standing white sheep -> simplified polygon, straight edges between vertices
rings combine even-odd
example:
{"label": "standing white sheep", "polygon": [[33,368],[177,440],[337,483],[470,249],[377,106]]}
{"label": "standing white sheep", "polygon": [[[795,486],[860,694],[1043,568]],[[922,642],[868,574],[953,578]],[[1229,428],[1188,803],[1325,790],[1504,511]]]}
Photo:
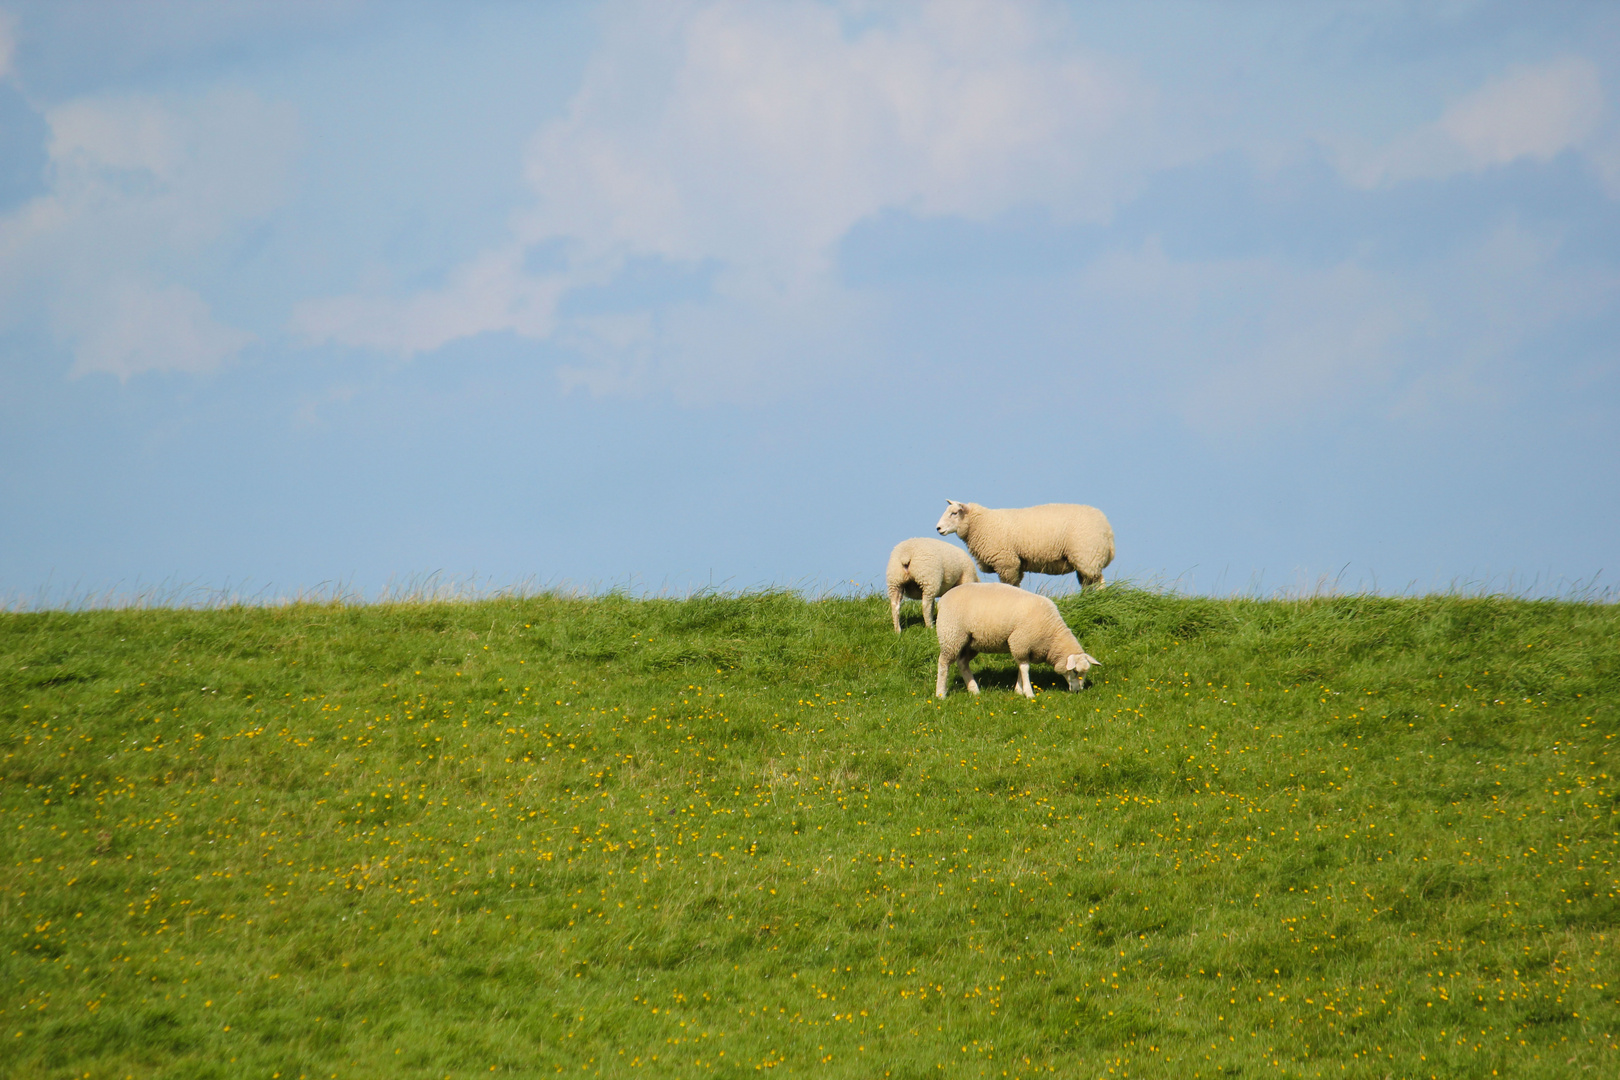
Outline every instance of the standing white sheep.
{"label": "standing white sheep", "polygon": [[989,509],[977,504],[947,500],[948,507],[935,528],[942,535],[956,533],[965,543],[982,570],[996,573],[1002,582],[1017,586],[1026,572],[1053,574],[1075,573],[1081,587],[1104,586],[1103,569],[1111,563],[1115,553],[1113,532],[1104,514],[1092,506],[1073,504],[1051,504],[1019,509]]}
{"label": "standing white sheep", "polygon": [[940,600],[937,621],[940,648],[935,696],[946,697],[951,663],[956,663],[971,694],[980,691],[969,665],[975,655],[989,652],[1010,653],[1019,664],[1018,692],[1029,698],[1035,697],[1028,669],[1031,662],[1047,662],[1066,677],[1071,692],[1081,688],[1086,670],[1100,662],[1085,652],[1051,599],[1001,583],[962,584]]}
{"label": "standing white sheep", "polygon": [[925,626],[934,627],[934,600],[963,582],[975,582],[979,580],[971,558],[968,553],[952,544],[929,538],[911,538],[898,543],[892,551],[887,565],[886,582],[895,633],[901,633],[900,610],[903,598],[921,599]]}

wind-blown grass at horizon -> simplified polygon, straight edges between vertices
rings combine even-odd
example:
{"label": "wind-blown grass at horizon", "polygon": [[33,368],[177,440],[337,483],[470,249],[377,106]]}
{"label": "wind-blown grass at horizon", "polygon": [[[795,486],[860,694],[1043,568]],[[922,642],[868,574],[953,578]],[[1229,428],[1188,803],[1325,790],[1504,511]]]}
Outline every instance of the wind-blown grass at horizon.
{"label": "wind-blown grass at horizon", "polygon": [[1470,597],[1209,600],[1117,588],[1058,601],[1099,669],[1080,695],[1040,668],[1033,703],[1010,693],[1016,670],[1005,656],[979,659],[983,696],[931,697],[936,645],[910,605],[906,634],[894,636],[883,598],[805,600],[786,592],[676,600],[534,597],[466,603],[0,614],[0,1051],[12,1076],[366,1076],[519,1073],[929,1075],[1597,1076],[1620,1070],[1617,724],[1620,612],[1609,606]]}

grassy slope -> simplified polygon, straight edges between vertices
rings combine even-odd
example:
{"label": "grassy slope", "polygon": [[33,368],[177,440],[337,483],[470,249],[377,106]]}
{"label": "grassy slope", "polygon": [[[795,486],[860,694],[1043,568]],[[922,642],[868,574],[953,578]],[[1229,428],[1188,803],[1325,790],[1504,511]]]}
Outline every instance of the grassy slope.
{"label": "grassy slope", "polygon": [[1011,695],[1013,668],[987,657],[984,696],[932,700],[934,643],[915,615],[897,640],[881,599],[807,602],[787,594],[666,601],[538,599],[454,605],[0,614],[0,1054],[12,1076],[310,1076],[755,1073],[760,1066],[821,1075],[1004,1075],[1620,1076],[1616,758],[1620,612],[1612,607],[1467,598],[1214,601],[1118,589],[1063,601],[1065,615],[1103,665],[1087,692],[1069,696],[1046,670],[1033,704]]}

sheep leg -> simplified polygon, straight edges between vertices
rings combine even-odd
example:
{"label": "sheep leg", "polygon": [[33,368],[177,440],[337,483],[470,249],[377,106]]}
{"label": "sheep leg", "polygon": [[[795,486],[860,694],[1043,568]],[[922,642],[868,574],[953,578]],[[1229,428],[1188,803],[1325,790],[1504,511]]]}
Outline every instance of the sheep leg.
{"label": "sheep leg", "polygon": [[1017,692],[1031,699],[1035,698],[1030,676],[1030,666],[1028,662],[1020,662],[1018,666],[1019,670],[1019,677],[1016,688]]}
{"label": "sheep leg", "polygon": [[958,656],[956,662],[969,692],[976,695],[981,692],[969,665],[970,654],[965,653]]}
{"label": "sheep leg", "polygon": [[1016,587],[1020,585],[1023,575],[1022,567],[1016,563],[997,567],[995,571],[1000,581]]}
{"label": "sheep leg", "polygon": [[898,587],[889,587],[889,597],[894,630],[897,634],[901,633],[900,612],[902,601],[902,593]]}
{"label": "sheep leg", "polygon": [[951,662],[942,648],[938,662],[938,670],[936,684],[936,697],[941,698],[946,697],[949,678],[949,671]]}
{"label": "sheep leg", "polygon": [[1099,573],[1093,577],[1089,578],[1084,575],[1083,572],[1076,570],[1077,581],[1083,590],[1094,588],[1099,589],[1105,587],[1105,581],[1103,575]]}
{"label": "sheep leg", "polygon": [[925,625],[931,628],[935,626],[935,594],[925,587],[922,592],[921,600]]}

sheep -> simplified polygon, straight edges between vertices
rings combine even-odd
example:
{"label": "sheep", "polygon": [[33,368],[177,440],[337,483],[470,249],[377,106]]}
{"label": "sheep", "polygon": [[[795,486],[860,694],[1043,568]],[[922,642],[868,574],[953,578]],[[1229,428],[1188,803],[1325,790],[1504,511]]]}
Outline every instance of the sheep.
{"label": "sheep", "polygon": [[895,633],[901,633],[900,610],[903,598],[921,599],[925,625],[933,628],[935,621],[933,600],[963,582],[979,582],[970,554],[952,544],[929,538],[911,538],[898,543],[891,552],[886,573],[887,587]]}
{"label": "sheep", "polygon": [[988,509],[978,504],[947,500],[948,508],[935,527],[941,535],[956,533],[965,543],[982,571],[996,573],[1000,581],[1017,587],[1025,572],[1060,574],[1074,572],[1082,587],[1104,587],[1103,569],[1112,562],[1115,549],[1112,529],[1103,513],[1092,506],[1073,504],[1051,504],[1019,509]]}
{"label": "sheep", "polygon": [[959,586],[940,599],[936,625],[940,644],[935,697],[946,697],[951,663],[956,663],[971,694],[980,691],[969,665],[975,655],[988,652],[1010,653],[1018,662],[1019,674],[1016,691],[1029,699],[1035,697],[1028,668],[1032,662],[1049,663],[1066,678],[1071,692],[1081,689],[1086,671],[1100,661],[1086,653],[1050,598],[1001,583],[972,583]]}

